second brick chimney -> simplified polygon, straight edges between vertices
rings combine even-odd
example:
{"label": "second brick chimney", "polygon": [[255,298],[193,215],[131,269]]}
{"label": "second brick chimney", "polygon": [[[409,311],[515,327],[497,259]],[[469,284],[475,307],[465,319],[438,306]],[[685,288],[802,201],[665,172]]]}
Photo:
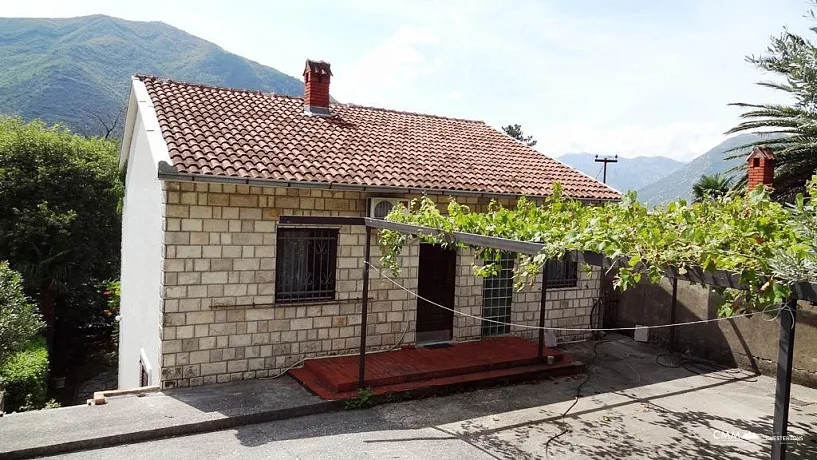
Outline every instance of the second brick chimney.
{"label": "second brick chimney", "polygon": [[774,170],[777,157],[769,147],[755,147],[747,159],[748,163],[748,177],[747,181],[748,189],[752,190],[758,185],[762,184],[768,187],[772,187],[774,179]]}
{"label": "second brick chimney", "polygon": [[330,115],[329,109],[330,103],[330,97],[329,93],[330,79],[332,75],[329,63],[322,61],[315,61],[307,59],[303,73],[305,89],[304,94],[304,112],[313,115],[326,116]]}

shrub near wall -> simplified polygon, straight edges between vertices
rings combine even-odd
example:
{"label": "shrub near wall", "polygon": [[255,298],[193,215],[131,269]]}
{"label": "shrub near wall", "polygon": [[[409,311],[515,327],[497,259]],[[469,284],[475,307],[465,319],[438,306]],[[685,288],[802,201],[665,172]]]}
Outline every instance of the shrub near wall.
{"label": "shrub near wall", "polygon": [[0,387],[5,387],[4,411],[9,412],[30,410],[44,407],[47,401],[48,353],[44,337],[37,337],[29,342],[24,348],[12,354],[0,367]]}
{"label": "shrub near wall", "polygon": [[43,326],[34,306],[24,294],[21,276],[9,267],[8,262],[0,261],[0,391],[6,394],[0,410],[7,411],[25,410],[43,407],[46,402],[48,363],[48,355],[45,340],[36,334]]}

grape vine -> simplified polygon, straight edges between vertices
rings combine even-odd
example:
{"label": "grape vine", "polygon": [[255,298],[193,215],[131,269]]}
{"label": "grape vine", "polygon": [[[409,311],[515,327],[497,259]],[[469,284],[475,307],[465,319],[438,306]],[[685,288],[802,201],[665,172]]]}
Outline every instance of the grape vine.
{"label": "grape vine", "polygon": [[[615,286],[625,291],[645,278],[658,283],[666,270],[673,268],[683,274],[689,267],[700,267],[706,271],[724,270],[737,273],[747,290],[723,290],[725,301],[718,313],[725,317],[739,312],[759,310],[781,302],[791,294],[790,283],[796,281],[815,281],[817,277],[817,210],[800,195],[795,206],[785,206],[771,200],[768,192],[761,187],[743,194],[732,193],[718,199],[689,204],[682,200],[651,210],[638,203],[634,191],[624,195],[620,201],[596,206],[583,204],[562,196],[560,185],[554,184],[554,194],[539,205],[521,197],[515,208],[505,208],[493,201],[485,213],[477,213],[451,199],[447,214],[441,213],[435,203],[427,197],[411,201],[408,209],[398,207],[389,214],[387,220],[441,229],[437,235],[417,235],[424,242],[463,246],[451,238],[451,232],[464,232],[544,244],[544,249],[534,256],[521,255],[514,269],[518,287],[540,272],[546,260],[562,257],[566,251],[578,250],[600,253],[612,259],[624,258],[627,262],[615,270]],[[381,230],[382,265],[399,273],[398,255],[411,236],[392,230]],[[499,250],[477,246],[476,253],[486,263],[473,267],[476,274],[483,276],[496,272]],[[817,175],[809,184],[809,194],[817,193]]]}

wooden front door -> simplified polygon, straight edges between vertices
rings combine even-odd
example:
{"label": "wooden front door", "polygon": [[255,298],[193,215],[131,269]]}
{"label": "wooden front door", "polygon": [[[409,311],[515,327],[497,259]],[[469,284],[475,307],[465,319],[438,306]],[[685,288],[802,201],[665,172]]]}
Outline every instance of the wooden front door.
{"label": "wooden front door", "polygon": [[[445,249],[438,245],[426,244],[421,244],[420,249],[418,281],[418,292],[419,296],[430,301],[450,308],[454,307],[456,267],[456,251]],[[452,339],[453,325],[453,312],[440,308],[422,299],[418,299],[416,329],[416,343],[446,341]]]}

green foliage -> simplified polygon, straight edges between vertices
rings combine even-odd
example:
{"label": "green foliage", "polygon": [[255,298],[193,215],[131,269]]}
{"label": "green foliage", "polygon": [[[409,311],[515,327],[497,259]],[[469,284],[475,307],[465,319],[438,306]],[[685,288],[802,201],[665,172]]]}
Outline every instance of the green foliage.
{"label": "green foliage", "polygon": [[720,198],[724,196],[731,189],[733,178],[723,173],[717,173],[712,175],[703,175],[693,184],[692,191],[695,202]]}
{"label": "green foliage", "polygon": [[351,410],[364,409],[372,407],[375,403],[374,398],[374,393],[371,389],[367,388],[358,391],[358,395],[354,398],[345,401],[344,406],[346,410]]}
{"label": "green foliage", "polygon": [[0,365],[12,353],[17,351],[31,339],[42,327],[40,317],[35,308],[24,295],[22,283],[22,279],[18,273],[10,269],[8,263],[0,260]]}
{"label": "green foliage", "polygon": [[525,136],[520,124],[514,124],[512,125],[508,125],[502,128],[503,133],[530,147],[534,147],[537,143],[537,141],[533,139],[532,135]]}
{"label": "green foliage", "polygon": [[44,404],[43,409],[52,409],[61,407],[60,403],[54,399],[50,399]]}
{"label": "green foliage", "polygon": [[23,274],[29,286],[36,289],[45,286],[57,290],[75,286],[92,278],[103,279],[117,276],[119,267],[120,227],[119,206],[123,188],[118,174],[116,145],[112,142],[94,138],[90,139],[74,134],[58,126],[49,127],[40,121],[25,123],[18,118],[0,119],[0,258],[8,260],[12,266]]}
{"label": "green foliage", "polygon": [[121,284],[120,280],[109,280],[103,283],[104,289],[102,293],[106,298],[107,307],[103,312],[105,317],[113,321],[113,327],[112,336],[113,342],[117,347],[119,343],[119,322],[115,320],[116,316],[119,315],[121,302]]}
{"label": "green foliage", "polygon": [[135,22],[99,15],[74,18],[48,19],[20,18],[0,18],[0,106],[5,114],[21,115],[25,120],[42,119],[49,123],[63,123],[76,132],[92,135],[104,135],[113,123],[118,123],[115,133],[119,134],[124,123],[123,109],[127,104],[132,75],[136,73],[150,74],[186,81],[294,95],[303,94],[303,84],[300,80],[226,51],[212,43],[160,22]]}
{"label": "green foliage", "polygon": [[47,347],[43,338],[38,337],[28,343],[26,347],[11,355],[0,367],[0,387],[5,387],[7,397],[4,399],[5,411],[9,412],[39,409],[45,406],[48,402],[47,393],[47,385],[49,361]]}
{"label": "green foliage", "polygon": [[[397,208],[388,216],[389,220],[442,229],[438,235],[423,234],[418,237],[425,242],[453,244],[449,232],[456,231],[541,243],[545,249],[533,256],[520,255],[520,263],[514,267],[518,287],[539,273],[546,260],[561,257],[566,251],[575,250],[600,253],[612,259],[622,259],[627,262],[617,270],[615,285],[621,289],[631,288],[645,277],[653,282],[659,282],[663,271],[672,268],[682,273],[691,267],[701,267],[707,271],[722,270],[736,272],[748,289],[728,297],[732,301],[720,312],[727,315],[740,310],[762,309],[779,303],[789,296],[788,281],[817,281],[817,269],[781,274],[779,261],[784,257],[796,260],[800,265],[816,263],[814,234],[817,230],[817,211],[803,203],[796,214],[771,199],[762,186],[743,196],[728,195],[720,198],[689,204],[681,200],[650,211],[638,202],[634,193],[627,194],[621,201],[591,207],[562,197],[560,185],[555,184],[554,194],[538,206],[522,197],[513,210],[492,203],[487,213],[473,213],[466,207],[451,200],[447,215],[441,214],[436,204],[427,198],[412,202],[410,212]],[[382,229],[380,236],[383,266],[399,272],[398,255],[409,237],[398,232]],[[497,249],[476,248],[478,256],[487,262],[482,266],[475,266],[473,271],[483,276],[496,271]],[[803,230],[792,225],[792,219],[803,221]],[[813,182],[811,190],[817,193],[817,182]]]}
{"label": "green foliage", "polygon": [[[817,271],[817,206],[813,200],[805,200],[802,195],[798,195],[793,205],[788,208],[789,214],[787,224],[793,231],[797,238],[790,247],[783,250],[777,250],[770,262],[773,272],[786,279],[815,281]],[[817,174],[807,183],[807,189],[812,197],[817,196]]]}
{"label": "green foliage", "polygon": [[[779,78],[775,81],[761,81],[759,85],[782,92],[785,97],[794,101],[792,105],[776,104],[740,103],[730,104],[747,110],[740,116],[744,120],[728,133],[751,131],[780,136],[768,140],[764,143],[773,148],[778,157],[775,182],[775,193],[786,194],[791,190],[804,185],[817,168],[817,47],[809,40],[785,29],[780,36],[772,38],[766,54],[748,56],[747,61],[764,71],[773,73]],[[809,15],[813,20],[816,14],[809,10]]]}
{"label": "green foliage", "polygon": [[121,299],[121,282],[118,280],[109,280],[103,283],[104,290],[103,293],[107,299],[106,303],[108,307],[104,312],[106,317],[114,317],[119,314]]}

